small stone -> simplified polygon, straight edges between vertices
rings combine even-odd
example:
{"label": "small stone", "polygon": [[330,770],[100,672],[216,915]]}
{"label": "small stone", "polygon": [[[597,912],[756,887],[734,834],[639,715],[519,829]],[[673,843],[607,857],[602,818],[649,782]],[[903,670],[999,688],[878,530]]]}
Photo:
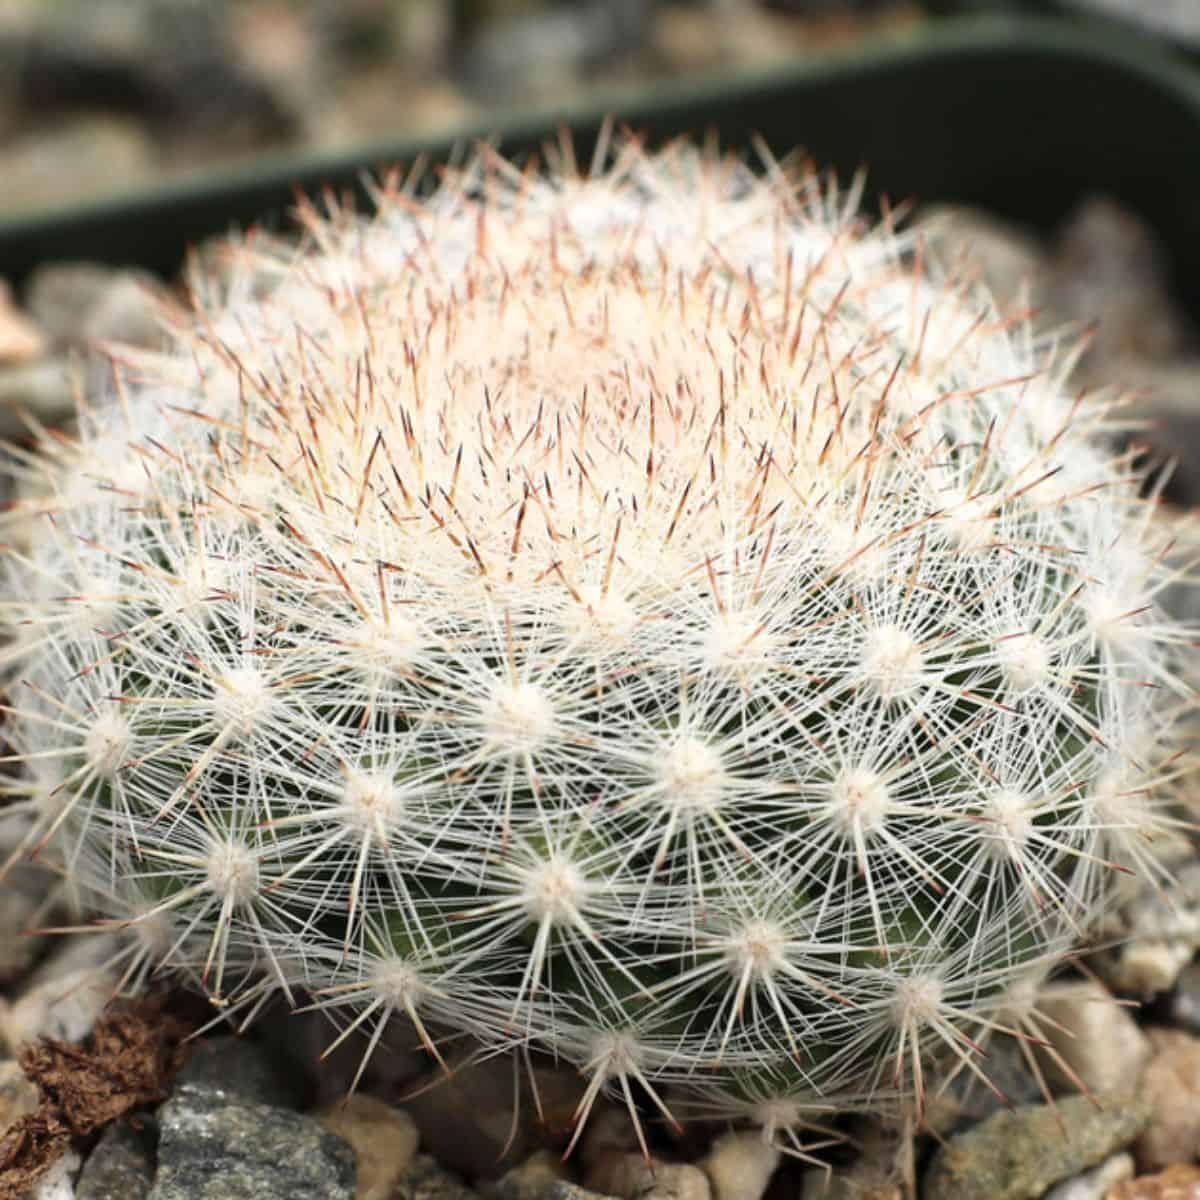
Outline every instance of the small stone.
{"label": "small stone", "polygon": [[[1122,945],[1136,945],[1149,941],[1179,943],[1194,950],[1200,949],[1200,859],[1186,837],[1174,832],[1164,837],[1162,846],[1154,844],[1155,865],[1161,864],[1166,882],[1148,878],[1143,874],[1118,880],[1116,901],[1096,935],[1108,941],[1119,940]],[[1115,989],[1123,990],[1119,974],[1122,956],[1102,952],[1091,959]],[[1188,534],[1187,522],[1166,520],[1154,531],[1174,537]],[[1196,546],[1194,539],[1181,540],[1186,552]]]}
{"label": "small stone", "polygon": [[254,1024],[264,1046],[277,1061],[294,1064],[298,1072],[304,1072],[304,1083],[311,1093],[310,1104],[320,1109],[336,1103],[351,1091],[357,1076],[362,1091],[398,1095],[430,1070],[430,1057],[422,1048],[410,1022],[403,1018],[391,1019],[363,1070],[363,1056],[369,1044],[365,1037],[345,1037],[331,1050],[337,1029],[321,1011],[292,1012],[281,997]]}
{"label": "small stone", "polygon": [[[1121,416],[1138,423],[1131,440],[1146,445],[1157,458],[1176,463],[1167,485],[1166,497],[1181,509],[1200,505],[1200,358],[1193,356],[1162,362],[1147,362],[1132,358],[1117,359],[1084,376],[1081,383],[1119,388],[1122,398]],[[1194,908],[1190,913],[1178,914],[1181,920],[1172,923],[1170,911],[1153,916],[1168,929],[1174,924],[1190,927],[1192,950],[1199,939]],[[1188,941],[1173,938],[1168,947],[1176,954],[1184,954]],[[1164,990],[1160,982],[1143,990]],[[1158,899],[1162,899],[1147,889],[1147,899]],[[1153,936],[1148,932],[1137,936],[1139,940]],[[1136,979],[1129,990],[1138,990]],[[1125,955],[1112,954],[1119,961]]]}
{"label": "small stone", "polygon": [[85,261],[64,261],[45,264],[34,271],[24,292],[27,308],[59,349],[80,348],[96,343],[121,343],[153,348],[162,344],[163,286],[157,278],[147,272],[113,267]]}
{"label": "small stone", "polygon": [[526,1067],[517,1057],[504,1055],[472,1063],[470,1051],[448,1061],[449,1075],[430,1079],[430,1085],[404,1104],[420,1132],[421,1144],[444,1165],[469,1176],[496,1177],[529,1154],[535,1135],[543,1132],[551,1138],[572,1132],[574,1113],[585,1085],[578,1072],[564,1067],[534,1067],[532,1085]]}
{"label": "small stone", "polygon": [[8,438],[28,433],[28,428],[19,415],[19,410],[26,410],[41,423],[49,425],[60,423],[74,416],[76,408],[75,399],[79,377],[75,369],[64,359],[50,359],[18,366],[0,367],[0,437]]}
{"label": "small stone", "polygon": [[598,1160],[614,1153],[632,1152],[638,1149],[637,1132],[627,1109],[613,1104],[600,1097],[589,1116],[578,1146],[578,1160],[585,1170]]}
{"label": "small stone", "polygon": [[1051,985],[1039,996],[1037,1004],[1038,1030],[1056,1054],[1041,1052],[1040,1056],[1049,1082],[1067,1090],[1076,1088],[1073,1074],[1089,1089],[1099,1094],[1132,1089],[1151,1054],[1149,1044],[1127,1008],[1117,1003],[1103,987],[1091,981]]}
{"label": "small stone", "polygon": [[60,347],[77,345],[88,314],[95,308],[120,271],[112,267],[88,261],[63,260],[46,263],[33,270],[24,289],[25,306],[47,335]]}
{"label": "small stone", "polygon": [[[803,1172],[801,1192],[802,1200],[905,1200],[914,1194],[915,1184],[909,1186],[912,1170],[913,1140],[911,1134],[893,1120],[861,1116],[852,1119],[847,1126],[848,1139],[858,1150],[858,1156],[851,1168],[835,1171],[816,1169]],[[781,1170],[775,1180],[785,1177]],[[769,1195],[777,1191],[773,1183]]]}
{"label": "small stone", "polygon": [[1131,1178],[1134,1172],[1134,1162],[1131,1155],[1123,1152],[1110,1157],[1098,1166],[1075,1177],[1057,1184],[1044,1194],[1043,1200],[1103,1200],[1113,1187]]}
{"label": "small stone", "polygon": [[301,1081],[284,1073],[262,1044],[249,1038],[223,1035],[204,1038],[194,1042],[187,1061],[177,1076],[178,1084],[194,1084],[222,1091],[242,1101],[281,1107],[298,1107],[304,1097]]}
{"label": "small stone", "polygon": [[682,1163],[666,1163],[656,1160],[647,1161],[640,1153],[603,1156],[588,1169],[583,1181],[585,1189],[625,1200],[712,1200],[712,1191],[708,1178],[698,1166]]}
{"label": "small stone", "polygon": [[145,1200],[152,1186],[154,1171],[154,1148],[149,1129],[136,1129],[130,1121],[118,1120],[108,1125],[88,1157],[76,1184],[76,1200]]}
{"label": "small stone", "polygon": [[1194,1160],[1200,1150],[1200,1040],[1182,1031],[1165,1028],[1153,1028],[1146,1031],[1154,1054],[1143,1076],[1142,1090],[1152,1109],[1151,1122],[1139,1137],[1134,1149],[1139,1167],[1144,1171],[1154,1171],[1175,1163]]}
{"label": "small stone", "polygon": [[444,1169],[428,1154],[418,1154],[408,1171],[402,1176],[391,1200],[478,1200],[477,1193],[465,1185],[461,1180]]}
{"label": "small stone", "polygon": [[1111,199],[1097,196],[1084,202],[1060,231],[1048,263],[1046,295],[1049,308],[1064,320],[1097,324],[1086,359],[1093,366],[1126,356],[1159,361],[1183,352],[1193,335],[1169,291],[1166,255],[1153,232],[1141,219]]}
{"label": "small stone", "polygon": [[1042,1195],[1051,1185],[1075,1175],[1126,1147],[1146,1125],[1151,1111],[1141,1096],[1107,1096],[1099,1112],[1087,1097],[1074,1095],[1049,1105],[1028,1106],[1000,1112],[951,1139],[937,1151],[923,1179],[922,1200],[1031,1200]]}
{"label": "small stone", "polygon": [[740,1131],[723,1134],[715,1140],[707,1156],[698,1164],[706,1173],[711,1184],[714,1200],[760,1200],[780,1161],[780,1152],[757,1131]]}
{"label": "small stone", "polygon": [[1168,1012],[1171,1023],[1200,1036],[1200,963],[1191,963],[1179,975],[1169,1001]]}
{"label": "small stone", "polygon": [[1200,1166],[1177,1164],[1158,1174],[1139,1177],[1119,1184],[1108,1192],[1104,1200],[1196,1200],[1200,1195]]}
{"label": "small stone", "polygon": [[47,340],[37,324],[17,308],[13,302],[11,289],[0,279],[0,364],[18,364],[41,357],[46,352]]}
{"label": "small stone", "polygon": [[0,1038],[12,1052],[42,1037],[71,1042],[80,1041],[90,1033],[96,1021],[117,991],[118,979],[111,971],[85,967],[29,989],[14,1003],[0,1011]]}
{"label": "small stone", "polygon": [[928,1098],[925,1115],[925,1126],[937,1133],[949,1133],[962,1126],[979,1122],[1002,1108],[1042,1103],[1045,1099],[1041,1083],[1030,1069],[1025,1054],[1028,1050],[1015,1037],[999,1036],[987,1040],[984,1067],[987,1084],[971,1071],[961,1071]]}
{"label": "small stone", "polygon": [[[22,978],[45,948],[48,935],[37,933],[36,928],[54,924],[61,913],[55,897],[55,886],[58,881],[53,871],[36,863],[25,862],[16,864],[9,868],[0,886],[0,986]],[[16,847],[5,846],[0,851],[0,860]]]}
{"label": "small stone", "polygon": [[860,1170],[855,1168],[848,1172],[831,1174],[823,1171],[805,1172],[801,1196],[802,1200],[904,1200],[904,1192],[899,1184],[882,1176],[873,1169]]}
{"label": "small stone", "polygon": [[58,124],[7,142],[0,149],[0,177],[5,181],[0,197],[0,211],[10,213],[43,209],[48,206],[74,204],[101,194],[134,187],[145,179],[152,170],[154,154],[148,134],[141,122],[125,116],[94,114],[64,118]]}
{"label": "small stone", "polygon": [[80,1161],[79,1155],[70,1149],[66,1154],[57,1159],[46,1174],[41,1177],[27,1193],[25,1200],[73,1200],[76,1194],[72,1181],[75,1172],[79,1169]]}
{"label": "small stone", "polygon": [[355,1093],[341,1103],[314,1114],[323,1126],[348,1143],[354,1151],[356,1163],[356,1200],[388,1200],[397,1181],[411,1164],[417,1150],[419,1137],[415,1124],[407,1112],[372,1097]]}
{"label": "small stone", "polygon": [[0,1136],[17,1121],[36,1110],[39,1105],[39,1094],[37,1088],[24,1074],[17,1062],[12,1060],[0,1061]]}
{"label": "small stone", "polygon": [[85,343],[99,345],[112,343],[158,349],[164,342],[162,288],[153,277],[142,273],[121,270],[111,281],[88,313],[80,329],[81,338]]}
{"label": "small stone", "polygon": [[999,219],[984,211],[963,206],[942,205],[929,208],[923,213],[920,226],[934,255],[948,269],[976,277],[985,285],[1002,311],[1009,311],[1021,303],[1037,307],[1046,271],[1045,251],[1036,238],[1027,230]]}
{"label": "small stone", "polygon": [[550,1150],[537,1150],[523,1163],[511,1169],[497,1181],[484,1183],[481,1188],[482,1194],[490,1200],[582,1200],[590,1194],[569,1182],[566,1167],[560,1155]]}
{"label": "small stone", "polygon": [[555,87],[578,85],[580,75],[644,50],[648,43],[654,6],[639,0],[582,0],[568,7],[546,6],[521,16],[484,25],[471,40],[463,56],[462,84],[475,97],[550,98]]}
{"label": "small stone", "polygon": [[226,1091],[197,1084],[182,1084],[159,1110],[160,1135],[157,1174],[148,1200],[260,1200],[264,1197],[302,1197],[306,1200],[349,1200],[354,1194],[354,1156],[349,1146],[310,1117],[293,1111],[232,1099]]}

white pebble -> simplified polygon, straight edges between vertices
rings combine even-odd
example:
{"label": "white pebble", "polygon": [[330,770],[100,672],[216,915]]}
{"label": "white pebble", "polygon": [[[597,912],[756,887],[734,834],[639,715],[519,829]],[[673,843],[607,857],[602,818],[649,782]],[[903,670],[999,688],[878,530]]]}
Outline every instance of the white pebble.
{"label": "white pebble", "polygon": [[1130,1154],[1122,1152],[1112,1156],[1097,1166],[1077,1176],[1054,1185],[1044,1196],[1042,1200],[1103,1200],[1112,1188],[1134,1176],[1134,1160]]}
{"label": "white pebble", "polygon": [[716,1139],[709,1153],[700,1163],[711,1182],[715,1200],[760,1200],[780,1161],[780,1152],[766,1141],[758,1131],[729,1132]]}

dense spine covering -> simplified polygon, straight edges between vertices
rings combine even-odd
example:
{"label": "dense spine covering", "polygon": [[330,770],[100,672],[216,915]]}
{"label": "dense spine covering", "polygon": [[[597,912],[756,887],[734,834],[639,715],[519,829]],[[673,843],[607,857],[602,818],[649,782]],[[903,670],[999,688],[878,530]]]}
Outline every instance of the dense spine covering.
{"label": "dense spine covering", "polygon": [[762,174],[682,148],[649,157],[630,144],[589,174],[563,159],[539,176],[484,153],[420,203],[406,186],[381,187],[375,217],[308,211],[299,250],[252,239],[232,249],[227,282],[198,281],[195,314],[163,355],[117,354],[114,396],[83,413],[78,442],[51,438],[30,462],[21,514],[33,517],[31,545],[11,552],[10,740],[23,764],[29,850],[52,842],[109,917],[134,932],[131,972],[162,961],[228,1004],[303,991],[374,1043],[394,1017],[437,1059],[446,1032],[554,1053],[588,1076],[581,1118],[602,1089],[664,1107],[667,1084],[694,1089],[711,1109],[754,1120],[787,1145],[809,1112],[923,1096],[928,1072],[947,1060],[977,1071],[976,1043],[1094,921],[1117,867],[1154,871],[1147,839],[1167,830],[1175,720],[1190,698],[1172,672],[1185,633],[1155,609],[1169,575],[1134,474],[1100,444],[1106,409],[1070,396],[1024,319],[1003,319],[976,290],[925,269],[918,239],[857,221],[856,200],[770,162]]}

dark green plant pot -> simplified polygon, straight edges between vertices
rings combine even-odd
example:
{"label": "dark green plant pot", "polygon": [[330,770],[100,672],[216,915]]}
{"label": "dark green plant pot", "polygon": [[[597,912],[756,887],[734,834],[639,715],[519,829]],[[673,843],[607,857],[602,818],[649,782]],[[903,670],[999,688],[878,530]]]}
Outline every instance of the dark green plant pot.
{"label": "dark green plant pot", "polygon": [[1020,13],[1047,16],[1063,16],[1077,21],[1110,26],[1123,32],[1165,43],[1194,56],[1200,56],[1200,7],[1195,0],[1183,0],[1194,5],[1197,16],[1184,19],[1178,15],[1183,9],[1169,11],[1160,0],[923,0],[923,7],[932,14],[957,16],[986,13]]}
{"label": "dark green plant pot", "polygon": [[803,61],[780,70],[608,96],[600,105],[505,117],[431,141],[400,140],[360,146],[334,157],[284,156],[100,203],[0,223],[0,274],[18,282],[40,261],[84,257],[172,272],[190,244],[239,224],[281,224],[298,188],[311,192],[324,185],[360,191],[364,171],[424,155],[436,163],[479,136],[491,136],[507,153],[520,155],[536,147],[564,125],[573,131],[579,156],[584,159],[606,112],[656,140],[715,131],[724,145],[744,150],[759,133],[777,154],[803,146],[817,162],[845,174],[868,166],[869,192],[899,200],[966,202],[1042,228],[1053,224],[1084,194],[1100,191],[1113,196],[1151,222],[1172,255],[1180,298],[1196,313],[1200,309],[1200,71],[1149,44],[1090,24],[1008,14],[931,21],[902,35],[864,41],[850,52]]}

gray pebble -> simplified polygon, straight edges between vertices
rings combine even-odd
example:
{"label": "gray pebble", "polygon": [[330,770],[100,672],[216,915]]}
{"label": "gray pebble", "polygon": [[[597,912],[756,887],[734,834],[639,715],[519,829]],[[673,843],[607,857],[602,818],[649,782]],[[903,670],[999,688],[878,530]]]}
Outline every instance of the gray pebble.
{"label": "gray pebble", "polygon": [[107,1127],[88,1157],[75,1187],[75,1200],[145,1200],[152,1186],[154,1171],[154,1152],[150,1129],[137,1130],[128,1121],[118,1120]]}
{"label": "gray pebble", "polygon": [[51,358],[42,361],[0,369],[0,437],[20,436],[29,431],[16,410],[26,410],[43,424],[55,424],[74,416],[77,374],[66,358]]}
{"label": "gray pebble", "polygon": [[44,211],[49,206],[73,204],[107,193],[132,190],[145,182],[153,170],[154,151],[150,136],[140,122],[122,115],[95,113],[65,117],[54,124],[0,143],[0,177],[5,183],[0,195],[0,212],[13,213]]}
{"label": "gray pebble", "polygon": [[[545,1127],[570,1134],[573,1115],[585,1085],[577,1070],[551,1066],[534,1068],[536,1098],[525,1065],[516,1057],[504,1054],[473,1063],[469,1052],[449,1060],[450,1078],[430,1078],[430,1084],[403,1102],[420,1131],[421,1144],[444,1164],[469,1176],[496,1177],[529,1153],[536,1135],[543,1130],[539,1110]],[[514,1075],[518,1085],[518,1095],[514,1098]]]}
{"label": "gray pebble", "polygon": [[1148,1039],[1125,1005],[1120,1005],[1104,987],[1091,980],[1055,982],[1041,990],[1036,1003],[1036,1030],[1048,1045],[1041,1052],[1043,1073],[1050,1086],[1073,1091],[1077,1080],[1094,1093],[1111,1093],[1135,1088],[1153,1052]]}
{"label": "gray pebble", "polygon": [[1091,386],[1110,384],[1116,386],[1127,399],[1117,414],[1120,419],[1136,422],[1139,426],[1131,431],[1128,440],[1148,447],[1156,460],[1174,463],[1166,494],[1171,501],[1184,508],[1200,505],[1200,358],[1192,356],[1165,363],[1151,363],[1132,358],[1115,360],[1083,379]]}
{"label": "gray pebble", "polygon": [[51,262],[34,271],[25,290],[25,306],[55,345],[61,348],[79,348],[93,343],[114,342],[153,348],[162,344],[162,283],[144,271],[113,268],[85,261]]}
{"label": "gray pebble", "polygon": [[25,287],[23,297],[25,307],[43,330],[55,343],[63,345],[76,343],[88,314],[96,305],[119,272],[114,268],[93,262],[68,260],[47,263],[34,270]]}
{"label": "gray pebble", "polygon": [[941,205],[931,207],[922,214],[920,225],[930,249],[940,264],[952,272],[962,270],[985,285],[1001,309],[1007,311],[1023,300],[1022,293],[1027,292],[1025,303],[1037,305],[1041,298],[1041,286],[1045,272],[1045,253],[1033,234],[980,210],[964,206]]}
{"label": "gray pebble", "polygon": [[985,1085],[972,1071],[962,1071],[955,1075],[945,1090],[932,1100],[931,1107],[939,1133],[982,1121],[1002,1108],[1040,1103],[1044,1098],[1039,1082],[1030,1069],[1021,1045],[1016,1038],[1000,1035],[989,1040],[985,1047],[986,1058],[981,1064],[989,1086]]}
{"label": "gray pebble", "polygon": [[1142,995],[1169,990],[1200,945],[1200,860],[1192,859],[1172,864],[1173,879],[1164,887],[1145,877],[1129,880],[1133,894],[1113,906],[1099,934],[1111,941],[1111,947],[1095,955],[1092,960],[1097,971],[1114,990],[1135,995]]}
{"label": "gray pebble", "polygon": [[1127,1153],[1120,1153],[1106,1160],[1097,1167],[1056,1185],[1045,1194],[1043,1200],[1104,1200],[1111,1189],[1134,1176],[1134,1159]]}
{"label": "gray pebble", "polygon": [[416,1157],[412,1165],[398,1183],[392,1200],[478,1200],[478,1194],[466,1185],[457,1177],[444,1169],[429,1155],[421,1154]]}
{"label": "gray pebble", "polygon": [[1200,1034],[1200,963],[1191,963],[1183,969],[1178,978],[1173,992],[1170,998],[1168,1011],[1171,1024],[1178,1026],[1193,1034]]}
{"label": "gray pebble", "polygon": [[309,1117],[289,1110],[235,1100],[223,1090],[197,1084],[183,1084],[161,1108],[157,1175],[148,1200],[260,1200],[265,1197],[295,1197],[301,1200],[351,1200],[356,1189],[352,1149]]}
{"label": "gray pebble", "polygon": [[[317,1011],[292,1012],[278,999],[256,1022],[255,1027],[269,1050],[277,1059],[295,1064],[305,1076],[305,1086],[312,1092],[312,1103],[318,1107],[326,1107],[339,1101],[350,1091],[359,1072],[369,1042],[365,1036],[345,1038],[331,1050],[338,1031],[325,1013]],[[430,1069],[430,1057],[419,1045],[419,1040],[407,1019],[393,1016],[362,1073],[358,1086],[369,1094],[392,1097],[404,1092]]]}
{"label": "gray pebble", "polygon": [[[63,919],[63,907],[55,902],[57,878],[53,871],[36,863],[19,863],[9,869],[0,885],[0,985],[10,984],[19,979],[30,969],[46,947],[48,935],[33,932],[38,928],[55,924]],[[4,856],[4,850],[0,848],[0,863]]]}
{"label": "gray pebble", "polygon": [[542,1150],[536,1152],[524,1163],[510,1170],[498,1181],[481,1183],[479,1191],[486,1200],[597,1200],[597,1194],[565,1179],[565,1168],[559,1155],[554,1151]]}
{"label": "gray pebble", "polygon": [[651,29],[652,6],[644,0],[585,0],[569,7],[548,6],[543,10],[485,26],[472,42],[463,62],[463,85],[476,97],[551,97],[555,88],[573,85],[580,75],[644,49]]}
{"label": "gray pebble", "polygon": [[1166,253],[1152,230],[1138,216],[1107,197],[1091,197],[1077,209],[1059,232],[1049,261],[1045,295],[1051,312],[1065,320],[1082,323],[1098,322],[1087,356],[1090,367],[1128,356],[1159,362],[1185,351],[1194,338],[1194,332],[1169,291]]}
{"label": "gray pebble", "polygon": [[289,1078],[277,1065],[276,1060],[256,1042],[234,1035],[200,1039],[192,1044],[192,1053],[177,1077],[180,1084],[189,1084],[221,1092],[240,1101],[283,1107],[298,1107],[303,1099],[304,1086],[295,1076]]}

